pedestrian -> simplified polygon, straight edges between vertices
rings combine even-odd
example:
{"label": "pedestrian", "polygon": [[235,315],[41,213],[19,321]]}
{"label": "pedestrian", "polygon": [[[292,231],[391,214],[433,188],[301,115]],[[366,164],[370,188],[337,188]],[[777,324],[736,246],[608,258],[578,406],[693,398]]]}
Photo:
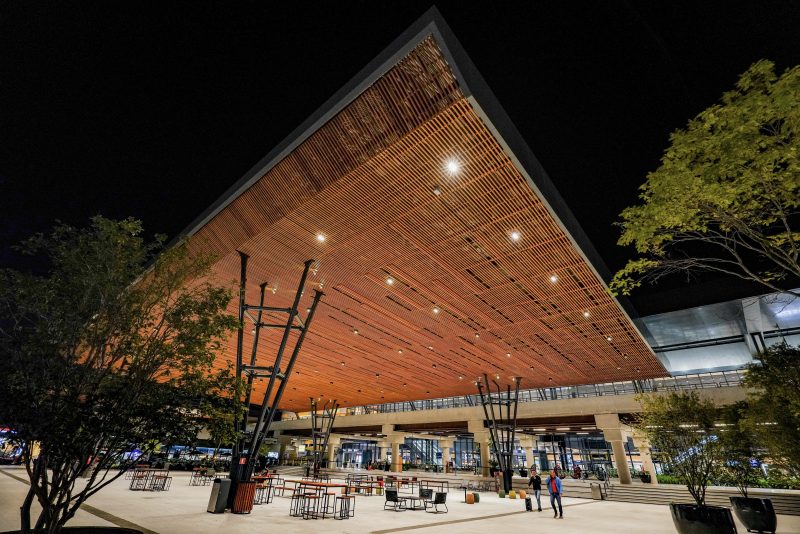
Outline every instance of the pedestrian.
{"label": "pedestrian", "polygon": [[[554,511],[554,518],[563,519],[563,511],[561,499],[562,491],[562,481],[557,475],[555,470],[551,470],[547,479],[546,482],[550,496],[551,505]],[[558,508],[556,510],[556,500],[558,504]]]}
{"label": "pedestrian", "polygon": [[537,503],[538,511],[542,512],[540,496],[541,498],[542,481],[541,476],[537,472],[536,468],[534,466],[531,471],[531,474],[528,486],[532,488]]}

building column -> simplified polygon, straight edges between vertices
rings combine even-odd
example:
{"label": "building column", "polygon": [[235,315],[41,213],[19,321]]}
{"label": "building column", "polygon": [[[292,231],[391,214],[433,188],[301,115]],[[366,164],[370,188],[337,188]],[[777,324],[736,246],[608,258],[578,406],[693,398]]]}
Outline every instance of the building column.
{"label": "building column", "polygon": [[646,437],[634,431],[632,434],[634,445],[639,451],[639,456],[642,462],[642,468],[649,473],[651,477],[650,482],[651,485],[658,485],[657,474],[652,459],[650,444]]}
{"label": "building column", "polygon": [[526,456],[526,463],[528,468],[532,469],[536,466],[534,453],[535,449],[536,441],[535,437],[531,437],[526,441],[521,441],[520,443],[524,448]]}
{"label": "building column", "polygon": [[382,429],[382,433],[386,435],[386,441],[391,444],[392,459],[390,468],[392,472],[402,472],[402,460],[400,452],[400,444],[405,443],[405,435],[394,431],[394,425],[383,425]]}
{"label": "building column", "polygon": [[451,460],[451,456],[450,451],[453,444],[453,440],[449,439],[438,439],[438,444],[441,449],[442,453],[442,464],[444,473],[448,472],[449,464]]}
{"label": "building column", "polygon": [[337,437],[330,436],[328,441],[327,448],[327,457],[328,467],[335,465],[336,459],[337,446],[341,443],[341,439],[337,436]]}
{"label": "building column", "polygon": [[596,426],[602,430],[604,435],[605,440],[611,444],[615,464],[621,484],[631,484],[632,481],[628,462],[628,458],[625,451],[624,442],[627,441],[627,437],[622,427],[618,414],[595,414]]}
{"label": "building column", "polygon": [[468,421],[468,431],[472,433],[474,442],[478,443],[480,447],[480,453],[482,476],[489,477],[490,459],[489,439],[490,435],[486,428],[485,428],[483,420],[476,420],[472,421]]}

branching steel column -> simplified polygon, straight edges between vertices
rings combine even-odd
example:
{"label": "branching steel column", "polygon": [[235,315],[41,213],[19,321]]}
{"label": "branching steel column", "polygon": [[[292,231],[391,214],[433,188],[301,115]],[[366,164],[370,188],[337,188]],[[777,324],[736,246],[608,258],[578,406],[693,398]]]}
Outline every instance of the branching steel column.
{"label": "branching steel column", "polygon": [[[511,392],[511,388],[509,384],[504,397],[500,385],[495,381],[489,382],[488,375],[484,374],[484,380],[478,379],[476,384],[485,416],[485,420],[490,433],[493,451],[497,459],[500,469],[503,474],[503,485],[505,491],[510,491],[511,486],[516,427],[517,411],[519,395],[520,378],[515,376],[514,381],[515,388],[513,398]],[[491,383],[494,383],[497,390],[496,394],[491,392]],[[484,382],[486,390],[484,393]],[[503,413],[505,407],[505,417]]]}
{"label": "branching steel column", "polygon": [[311,406],[312,428],[312,453],[309,459],[312,464],[306,471],[312,470],[315,476],[319,474],[319,469],[322,464],[327,448],[330,435],[338,410],[338,404],[336,400],[326,402],[320,412],[316,399],[310,398]]}
{"label": "branching steel column", "polygon": [[[237,348],[236,377],[241,380],[243,374],[247,375],[245,394],[245,406],[247,411],[241,419],[237,417],[235,423],[240,436],[235,447],[231,472],[232,488],[230,500],[233,501],[238,481],[249,481],[253,473],[258,452],[269,430],[306,335],[311,324],[317,307],[324,293],[315,289],[312,303],[308,314],[304,321],[299,315],[298,308],[313,260],[306,261],[291,307],[285,308],[265,306],[266,282],[260,285],[260,297],[258,305],[247,305],[246,300],[246,284],[248,256],[239,251],[241,263],[239,302],[239,326],[237,338]],[[258,345],[261,333],[264,328],[276,328],[283,329],[283,335],[273,365],[268,366],[256,365]],[[253,386],[255,378],[269,378],[253,434],[249,436],[245,432]],[[250,319],[255,327],[252,350],[248,363],[243,362],[243,354],[245,319]],[[287,347],[292,330],[300,331],[284,371],[281,369],[284,353]],[[271,314],[284,313],[289,316],[285,324],[263,323],[263,312]],[[255,317],[249,312],[258,311]]]}

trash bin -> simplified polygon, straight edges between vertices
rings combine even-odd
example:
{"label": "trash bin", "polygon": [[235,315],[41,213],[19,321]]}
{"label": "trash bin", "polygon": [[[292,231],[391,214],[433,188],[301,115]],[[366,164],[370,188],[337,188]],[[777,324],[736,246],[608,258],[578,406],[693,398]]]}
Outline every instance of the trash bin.
{"label": "trash bin", "polygon": [[603,500],[603,497],[601,487],[599,483],[592,483],[590,484],[592,499],[595,500]]}
{"label": "trash bin", "polygon": [[216,478],[212,486],[212,490],[207,509],[207,512],[212,513],[224,513],[226,507],[231,484],[231,480],[226,478],[224,479]]}

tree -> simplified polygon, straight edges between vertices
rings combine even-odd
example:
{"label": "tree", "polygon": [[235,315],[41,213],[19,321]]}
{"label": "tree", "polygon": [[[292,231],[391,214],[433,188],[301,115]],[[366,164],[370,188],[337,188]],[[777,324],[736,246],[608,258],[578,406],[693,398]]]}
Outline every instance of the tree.
{"label": "tree", "polygon": [[[236,325],[236,319],[225,312],[231,293],[204,280],[210,269],[211,257],[191,253],[186,243],[163,250],[163,236],[146,243],[141,223],[133,219],[114,221],[97,216],[85,230],[61,224],[46,235],[35,235],[19,248],[42,259],[49,269],[45,276],[6,269],[0,272],[0,350],[4,367],[0,377],[0,419],[14,428],[18,440],[26,446],[26,464],[31,486],[21,510],[22,531],[30,530],[30,508],[34,496],[43,508],[33,527],[38,531],[58,532],[87,499],[120,476],[134,460],[121,453],[137,447],[147,453],[159,442],[171,443],[191,438],[197,433],[199,401],[214,383],[213,364],[223,336]],[[39,459],[32,460],[34,442],[40,446]],[[91,465],[86,482],[77,479]]]}
{"label": "tree", "polygon": [[748,488],[755,484],[762,475],[759,465],[761,460],[760,449],[756,434],[748,423],[749,406],[747,402],[739,402],[721,409],[722,423],[723,426],[718,434],[725,461],[723,470],[739,490],[743,497],[748,498]]}
{"label": "tree", "polygon": [[716,423],[719,413],[713,402],[699,397],[697,393],[693,392],[641,395],[637,397],[643,409],[635,426],[637,430],[647,437],[652,447],[657,450],[653,455],[660,458],[661,462],[669,465],[675,475],[684,482],[698,506],[705,506],[705,495],[707,486],[720,474],[724,451],[716,435]]}
{"label": "tree", "polygon": [[754,356],[754,362],[748,366],[748,371],[743,384],[754,390],[750,397],[750,407],[747,418],[750,428],[755,431],[760,441],[767,450],[770,464],[783,469],[793,476],[800,477],[800,401],[800,348],[782,343],[769,348]]}
{"label": "tree", "polygon": [[797,229],[800,200],[800,67],[794,67],[778,77],[771,62],[763,60],[752,65],[739,79],[734,90],[724,94],[721,103],[711,106],[689,122],[687,127],[672,134],[659,168],[649,174],[641,189],[641,204],[626,208],[622,213],[620,245],[634,245],[640,257],[629,261],[614,277],[610,285],[614,293],[628,294],[645,281],[654,282],[668,273],[710,271],[757,282],[775,291],[784,291],[779,284],[788,277],[800,278],[800,236]]}
{"label": "tree", "polygon": [[234,444],[240,436],[236,428],[236,421],[243,416],[245,408],[241,399],[245,384],[241,379],[237,379],[229,366],[217,374],[216,383],[202,402],[200,409],[204,422],[205,427],[215,447],[212,459],[215,463],[222,444]]}

